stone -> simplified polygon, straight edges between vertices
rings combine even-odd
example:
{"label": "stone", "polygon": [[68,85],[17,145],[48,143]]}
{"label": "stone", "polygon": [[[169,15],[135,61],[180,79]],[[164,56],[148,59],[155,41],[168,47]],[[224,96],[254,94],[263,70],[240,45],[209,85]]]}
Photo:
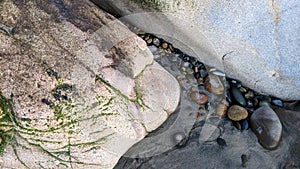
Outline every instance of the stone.
{"label": "stone", "polygon": [[171,113],[175,111],[179,103],[180,99],[180,87],[176,79],[170,74],[162,67],[155,61],[154,64],[146,68],[142,73],[137,79],[137,83],[136,89],[141,92],[139,94],[143,102],[148,108],[144,111],[141,112],[138,118],[142,123],[145,127],[147,132],[151,132],[164,122]]}
{"label": "stone", "polygon": [[233,86],[232,85],[231,92],[234,99],[238,104],[242,106],[246,106],[246,102],[244,97],[241,92],[237,87]]}
{"label": "stone", "polygon": [[208,98],[207,94],[201,92],[195,91],[194,91],[190,94],[190,98],[193,99],[191,100],[200,105],[203,104],[207,103],[209,98]]}
{"label": "stone", "polygon": [[[13,35],[8,35],[0,29],[0,104],[1,132],[1,136],[5,135],[2,141],[1,150],[3,145],[3,140],[8,142],[0,156],[0,166],[6,168],[96,168],[113,168],[119,159],[129,148],[147,135],[149,131],[156,129],[177,107],[180,95],[178,82],[165,70],[153,62],[153,57],[145,42],[129,30],[111,15],[105,12],[89,1],[81,0],[76,1],[64,0],[59,3],[51,1],[22,1],[5,0],[0,2],[0,22],[10,27],[15,27]],[[3,98],[11,100],[13,111],[9,117],[2,114],[11,109],[10,104],[3,104]]]}
{"label": "stone", "polygon": [[227,114],[229,119],[233,120],[234,121],[239,121],[244,119],[248,117],[248,111],[244,108],[240,106],[236,105],[232,105],[234,106],[231,106],[228,110]]}
{"label": "stone", "polygon": [[282,125],[278,117],[274,111],[269,107],[267,106],[263,106],[254,111],[250,119],[251,128],[257,136],[258,140],[263,147],[271,150],[276,148],[279,144],[281,138],[282,132]]}
{"label": "stone", "polygon": [[224,87],[219,77],[215,75],[208,75],[205,80],[205,87],[208,91],[217,95],[220,95],[224,93]]}
{"label": "stone", "polygon": [[[163,0],[142,2],[138,1],[125,0],[121,2],[116,2],[112,0],[91,0],[103,8],[119,16],[133,16],[129,20],[144,30],[169,37],[176,38],[172,44],[176,47],[187,53],[196,53],[201,61],[222,71],[228,76],[242,81],[246,86],[259,92],[264,93],[286,100],[300,100],[300,79],[298,75],[300,71],[300,67],[294,65],[300,65],[300,60],[298,57],[299,45],[298,35],[299,22],[295,22],[300,14],[300,2],[296,0],[260,1],[258,0],[245,3],[243,2],[233,2],[224,0],[220,1],[202,1],[188,0],[179,4],[177,0],[167,1]],[[183,47],[180,43],[183,43],[189,47]],[[153,12],[148,15],[142,12]],[[164,14],[159,14],[154,12],[161,12]],[[176,37],[173,36],[176,31]]]}
{"label": "stone", "polygon": [[220,117],[225,117],[226,115],[228,106],[222,103],[218,105],[216,109],[216,114]]}

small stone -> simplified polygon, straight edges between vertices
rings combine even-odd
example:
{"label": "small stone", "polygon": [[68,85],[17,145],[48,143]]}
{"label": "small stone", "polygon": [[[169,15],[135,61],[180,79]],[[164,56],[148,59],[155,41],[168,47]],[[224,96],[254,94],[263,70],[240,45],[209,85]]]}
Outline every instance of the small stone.
{"label": "small stone", "polygon": [[241,124],[241,130],[248,130],[249,128],[249,123],[247,119],[245,119],[240,122]]}
{"label": "small stone", "polygon": [[254,96],[254,92],[253,91],[249,91],[244,95],[246,99],[252,99]]}
{"label": "small stone", "polygon": [[225,117],[226,115],[227,107],[228,109],[227,105],[226,105],[222,103],[223,104],[219,104],[216,109],[216,114],[220,117]]}
{"label": "small stone", "polygon": [[208,102],[208,96],[204,93],[199,92],[195,91],[191,93],[190,96],[193,101],[198,104],[204,104]]}
{"label": "small stone", "polygon": [[204,79],[200,77],[200,78],[197,79],[198,84],[202,85],[203,83],[204,85]]}
{"label": "small stone", "polygon": [[162,44],[162,48],[165,49],[169,48],[168,47],[168,43],[164,42]]}
{"label": "small stone", "polygon": [[234,121],[239,121],[244,119],[247,118],[248,114],[248,111],[244,108],[240,106],[236,105],[234,105],[230,107],[227,114],[228,114],[229,119],[230,119]]}
{"label": "small stone", "polygon": [[250,119],[251,128],[254,132],[256,135],[260,143],[264,148],[269,149],[271,150],[276,148],[279,144],[281,138],[282,132],[282,125],[277,115],[271,108],[267,106],[263,106],[254,111]]}
{"label": "small stone", "polygon": [[205,78],[208,74],[206,70],[207,69],[200,69],[199,72],[200,73],[200,77]]}
{"label": "small stone", "polygon": [[231,90],[232,95],[234,99],[238,104],[242,106],[246,106],[246,102],[241,92],[237,87],[233,86]]}
{"label": "small stone", "polygon": [[242,93],[246,93],[247,91],[247,89],[243,87],[240,87],[239,89]]}
{"label": "small stone", "polygon": [[158,38],[154,38],[153,40],[153,44],[158,47],[159,47],[160,43],[160,40]]}
{"label": "small stone", "polygon": [[208,89],[208,91],[217,95],[223,94],[224,90],[224,87],[219,77],[215,75],[208,75],[205,80],[205,87],[207,91]]}
{"label": "small stone", "polygon": [[247,156],[244,154],[242,154],[241,157],[242,163],[242,167],[246,167],[246,164],[248,160]]}
{"label": "small stone", "polygon": [[272,104],[279,107],[283,107],[284,106],[282,101],[278,99],[273,99],[271,102]]}

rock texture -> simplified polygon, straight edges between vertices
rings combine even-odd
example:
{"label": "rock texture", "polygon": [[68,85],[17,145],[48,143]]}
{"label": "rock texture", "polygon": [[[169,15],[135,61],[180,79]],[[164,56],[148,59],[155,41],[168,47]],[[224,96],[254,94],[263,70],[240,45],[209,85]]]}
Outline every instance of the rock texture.
{"label": "rock texture", "polygon": [[[206,63],[224,71],[229,76],[241,80],[243,84],[255,90],[289,100],[300,99],[300,87],[299,68],[300,60],[297,53],[300,49],[298,33],[299,23],[297,19],[299,15],[299,2],[294,0],[293,1],[281,0],[275,1],[271,0],[267,1],[262,1],[258,0],[250,2],[212,1],[207,0],[201,1],[190,0],[184,1],[173,0],[169,1],[164,0],[152,1],[133,1],[129,0],[117,2],[111,0],[107,1],[101,0],[91,0],[112,13],[122,16],[127,15],[126,19],[147,31],[152,32],[169,37],[176,38],[178,41],[173,40],[174,45],[191,54],[197,53],[198,57]],[[139,12],[156,12],[147,14]],[[164,12],[164,15],[158,12]]]}
{"label": "rock texture", "polygon": [[180,92],[178,83],[169,73],[153,61],[153,56],[147,47],[144,41],[133,34],[122,24],[90,2],[81,0],[75,2],[67,0],[55,1],[19,1],[5,0],[0,2],[0,17],[1,23],[9,27],[14,27],[14,33],[10,35],[1,30],[0,35],[0,151],[0,166],[4,168],[112,168],[127,149],[147,135],[149,131],[156,129],[177,107],[180,97]]}

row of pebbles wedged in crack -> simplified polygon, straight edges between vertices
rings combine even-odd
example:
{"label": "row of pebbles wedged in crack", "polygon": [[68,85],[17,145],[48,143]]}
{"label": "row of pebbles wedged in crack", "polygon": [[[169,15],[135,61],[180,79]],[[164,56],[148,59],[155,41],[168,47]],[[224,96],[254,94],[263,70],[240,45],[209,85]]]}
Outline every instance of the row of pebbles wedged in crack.
{"label": "row of pebbles wedged in crack", "polygon": [[[214,97],[220,95],[225,95],[225,97],[220,97],[222,100],[215,105],[215,113],[218,117],[230,119],[236,128],[242,131],[251,128],[257,136],[260,143],[265,149],[273,149],[277,147],[281,138],[282,130],[282,126],[280,120],[270,106],[284,107],[283,101],[277,98],[270,96],[261,94],[250,89],[242,85],[242,82],[225,76],[225,73],[219,71],[212,67],[209,67],[194,57],[186,54],[163,39],[151,34],[145,33],[136,28],[136,27],[130,29],[136,33],[145,41],[152,52],[156,61],[164,67],[168,61],[172,63],[170,72],[176,69],[175,67],[180,70],[181,75],[176,75],[177,80],[181,85],[183,90],[187,92],[191,100],[199,105],[199,112],[195,115],[198,119],[204,114],[202,113],[209,109],[209,105],[212,105],[210,97]],[[216,140],[219,144],[226,143],[219,136]]]}

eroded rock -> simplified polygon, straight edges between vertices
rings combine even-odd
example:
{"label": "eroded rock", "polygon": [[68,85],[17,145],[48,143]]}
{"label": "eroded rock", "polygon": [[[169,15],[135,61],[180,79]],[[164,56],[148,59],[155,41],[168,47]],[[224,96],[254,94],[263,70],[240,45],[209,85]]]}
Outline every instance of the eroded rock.
{"label": "eroded rock", "polygon": [[[112,22],[115,18],[101,10],[89,1],[80,0],[75,2],[67,0],[57,2],[39,1],[18,1],[6,0],[0,2],[0,12],[1,22],[10,27],[15,27],[14,32],[10,37],[6,32],[0,31],[0,67],[1,115],[0,134],[2,141],[0,146],[3,153],[0,158],[1,167],[10,168],[112,168],[121,156],[131,146],[143,138],[150,131],[156,128],[176,109],[180,95],[178,84],[170,75],[155,63],[151,66],[154,58],[145,43],[118,21]],[[154,92],[156,86],[159,90]],[[174,89],[171,93],[170,88]]]}

